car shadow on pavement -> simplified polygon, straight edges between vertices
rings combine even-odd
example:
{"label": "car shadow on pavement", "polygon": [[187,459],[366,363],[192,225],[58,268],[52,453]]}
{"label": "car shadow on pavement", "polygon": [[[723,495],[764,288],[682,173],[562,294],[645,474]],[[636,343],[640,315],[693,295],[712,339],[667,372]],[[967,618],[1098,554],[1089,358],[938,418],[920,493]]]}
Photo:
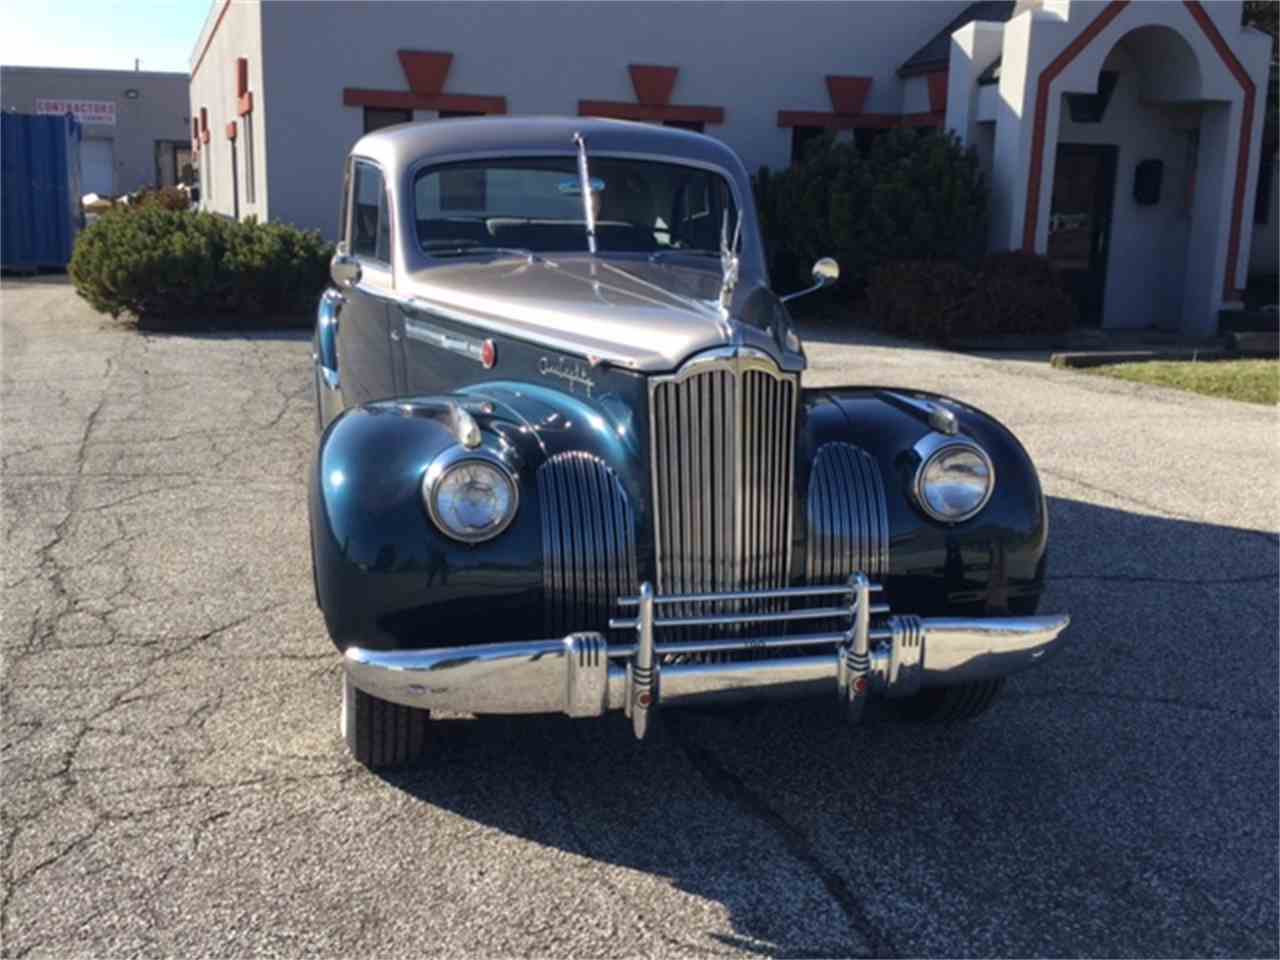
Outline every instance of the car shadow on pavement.
{"label": "car shadow on pavement", "polygon": [[[382,775],[397,790],[483,825],[581,858],[628,868],[648,879],[609,890],[650,926],[663,921],[649,912],[655,883],[720,905],[732,934],[672,929],[669,944],[676,953],[737,950],[784,956],[844,955],[1273,952],[1278,781],[1275,694],[1277,659],[1276,535],[1051,499],[1054,544],[1043,612],[1072,612],[1071,641],[1053,662],[1013,679],[989,716],[956,728],[901,724],[875,712],[857,729],[842,725],[833,702],[811,701],[717,711],[664,711],[657,732],[638,745],[621,715],[578,721],[555,717],[438,720],[437,754],[425,768]],[[1206,671],[1202,644],[1221,640],[1232,648]],[[1234,903],[1232,912],[1205,909],[1216,901]]]}

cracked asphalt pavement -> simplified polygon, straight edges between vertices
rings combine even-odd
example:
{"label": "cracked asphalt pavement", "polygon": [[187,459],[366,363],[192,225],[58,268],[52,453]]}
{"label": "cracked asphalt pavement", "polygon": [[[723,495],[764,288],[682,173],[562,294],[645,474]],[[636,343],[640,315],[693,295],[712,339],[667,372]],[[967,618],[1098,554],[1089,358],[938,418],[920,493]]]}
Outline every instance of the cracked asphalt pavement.
{"label": "cracked asphalt pavement", "polygon": [[90,313],[61,278],[3,283],[2,422],[4,552],[1,950],[5,956],[479,955],[1277,955],[1279,476],[1276,411],[1063,371],[821,334],[810,338],[810,384],[861,382],[937,388],[991,411],[1018,432],[1040,467],[1052,510],[1050,585],[1042,609],[1072,613],[1071,644],[1051,663],[1015,678],[984,721],[944,731],[873,721],[852,731],[835,724],[828,703],[781,705],[723,713],[667,713],[659,737],[637,747],[622,719],[445,719],[437,762],[420,770],[379,778],[350,761],[338,736],[339,664],[311,598],[304,475],[313,440],[309,345],[304,335],[139,336]]}

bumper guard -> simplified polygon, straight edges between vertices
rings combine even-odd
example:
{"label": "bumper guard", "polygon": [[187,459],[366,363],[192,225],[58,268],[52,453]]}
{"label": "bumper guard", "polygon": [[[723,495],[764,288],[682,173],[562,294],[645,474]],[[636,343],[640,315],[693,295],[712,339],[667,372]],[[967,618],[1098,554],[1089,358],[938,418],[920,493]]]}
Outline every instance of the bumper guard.
{"label": "bumper guard", "polygon": [[[620,708],[631,718],[636,737],[643,740],[659,703],[671,705],[804,696],[835,688],[851,722],[860,719],[868,695],[908,696],[924,688],[1006,676],[1040,662],[1059,646],[1068,615],[973,619],[890,616],[872,628],[871,616],[888,614],[888,607],[870,602],[880,587],[855,573],[845,585],[783,588],[774,590],[658,596],[646,581],[636,597],[620,598],[619,606],[637,608],[635,617],[610,620],[610,629],[634,629],[635,643],[609,644],[600,632],[583,632],[548,640],[389,652],[352,647],[345,652],[345,669],[354,686],[384,700],[419,708],[481,714],[563,713],[573,717],[595,717]],[[848,618],[849,628],[840,632],[793,634],[765,638],[719,637],[702,640],[657,642],[655,634],[663,628],[826,620]],[[698,654],[785,650],[806,648],[806,655],[710,663],[662,662],[667,658]],[[844,604],[770,612],[741,612],[743,603],[813,599]],[[672,605],[712,608],[711,613],[659,617],[657,612]],[[831,652],[815,654],[811,650],[828,646]]]}

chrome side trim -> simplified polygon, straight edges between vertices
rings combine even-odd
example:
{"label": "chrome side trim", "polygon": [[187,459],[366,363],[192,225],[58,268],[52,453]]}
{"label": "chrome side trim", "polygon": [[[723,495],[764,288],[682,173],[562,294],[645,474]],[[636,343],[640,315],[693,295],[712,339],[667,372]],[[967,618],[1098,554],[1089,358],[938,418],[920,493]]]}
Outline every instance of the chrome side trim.
{"label": "chrome side trim", "polygon": [[810,584],[821,584],[848,577],[847,570],[860,570],[872,577],[884,577],[889,570],[889,542],[888,511],[884,483],[877,463],[865,450],[847,443],[834,442],[821,445],[815,457],[809,483],[807,512],[809,531],[807,565],[807,579]]}
{"label": "chrome side trim", "polygon": [[543,572],[545,628],[552,636],[585,625],[600,627],[614,610],[615,597],[638,590],[634,513],[621,481],[601,459],[579,450],[555,455],[538,469],[536,479],[542,518]]}
{"label": "chrome side trim", "polygon": [[505,322],[500,319],[460,308],[419,294],[408,295],[396,293],[387,296],[406,310],[431,313],[452,321],[472,326],[487,333],[529,343],[542,348],[578,357],[588,362],[593,358],[623,369],[631,369],[637,367],[634,359],[624,354],[592,349],[590,357],[580,343],[569,338],[551,335],[541,331],[535,338],[528,329]]}
{"label": "chrome side trim", "polygon": [[418,319],[405,316],[404,321],[405,335],[410,339],[429,344],[482,364],[483,360],[483,340],[455,332]]}

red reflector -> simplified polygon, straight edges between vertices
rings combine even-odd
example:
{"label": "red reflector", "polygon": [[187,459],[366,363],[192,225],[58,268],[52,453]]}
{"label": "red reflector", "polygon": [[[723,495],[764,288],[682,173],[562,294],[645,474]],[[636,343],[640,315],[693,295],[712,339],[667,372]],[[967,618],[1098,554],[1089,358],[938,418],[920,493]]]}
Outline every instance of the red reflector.
{"label": "red reflector", "polygon": [[481,356],[481,362],[485,369],[490,369],[494,367],[496,363],[496,347],[492,339],[487,339],[482,343]]}
{"label": "red reflector", "polygon": [[642,706],[649,706],[652,701],[652,696],[648,693],[640,693],[637,698],[637,702]]}
{"label": "red reflector", "polygon": [[857,677],[854,681],[853,687],[855,691],[860,694],[865,692],[867,688],[868,682],[866,677]]}

